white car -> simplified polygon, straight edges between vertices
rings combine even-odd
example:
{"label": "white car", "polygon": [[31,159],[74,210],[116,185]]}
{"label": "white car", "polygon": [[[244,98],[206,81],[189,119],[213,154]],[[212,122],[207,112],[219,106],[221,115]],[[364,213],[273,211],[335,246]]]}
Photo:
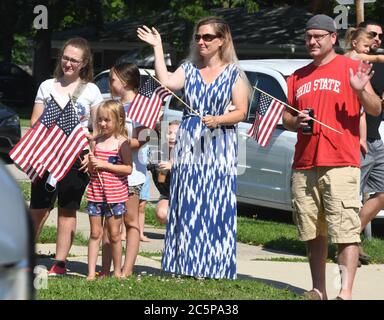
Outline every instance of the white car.
{"label": "white car", "polygon": [[[97,74],[94,78],[94,82],[99,88],[103,97],[104,101],[112,98],[110,91],[109,84],[109,75],[110,69],[107,69]],[[140,81],[142,85],[148,78],[148,73],[153,76],[156,72],[152,69],[147,69],[139,68],[140,74]]]}
{"label": "white car", "polygon": [[25,202],[18,186],[0,160],[0,184],[1,188],[0,199],[1,206],[0,211],[0,300],[9,300],[32,299],[34,295],[34,243],[31,220],[27,211]]}
{"label": "white car", "polygon": [[[239,154],[237,195],[239,203],[246,203],[259,206],[291,211],[291,168],[293,160],[294,149],[297,139],[296,133],[286,130],[280,121],[267,147],[260,147],[254,139],[247,137],[246,133],[254,123],[255,109],[259,99],[259,92],[254,89],[246,121],[238,123],[239,137]],[[287,90],[286,78],[297,69],[311,63],[310,59],[269,59],[265,60],[240,60],[240,65],[245,72],[252,86],[256,86],[262,90],[281,100],[286,102]],[[174,99],[165,105],[164,120],[181,119],[183,106]],[[384,138],[384,123],[381,124],[380,131]],[[246,155],[242,158],[242,149],[246,150]]]}

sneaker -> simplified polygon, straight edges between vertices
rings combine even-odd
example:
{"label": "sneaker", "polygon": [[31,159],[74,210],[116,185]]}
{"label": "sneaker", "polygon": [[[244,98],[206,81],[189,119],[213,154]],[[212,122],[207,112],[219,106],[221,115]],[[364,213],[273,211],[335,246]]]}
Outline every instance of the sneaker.
{"label": "sneaker", "polygon": [[48,276],[62,276],[66,275],[67,269],[66,271],[65,263],[63,268],[58,264],[56,262],[51,268],[48,273]]}

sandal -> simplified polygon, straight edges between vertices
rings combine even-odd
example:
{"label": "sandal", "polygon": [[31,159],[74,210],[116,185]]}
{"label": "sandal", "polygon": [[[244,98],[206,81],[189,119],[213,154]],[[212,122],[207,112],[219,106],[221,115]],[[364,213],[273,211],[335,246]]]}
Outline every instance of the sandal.
{"label": "sandal", "polygon": [[322,293],[317,289],[315,288],[311,290],[304,293],[304,298],[307,300],[323,300],[323,298]]}

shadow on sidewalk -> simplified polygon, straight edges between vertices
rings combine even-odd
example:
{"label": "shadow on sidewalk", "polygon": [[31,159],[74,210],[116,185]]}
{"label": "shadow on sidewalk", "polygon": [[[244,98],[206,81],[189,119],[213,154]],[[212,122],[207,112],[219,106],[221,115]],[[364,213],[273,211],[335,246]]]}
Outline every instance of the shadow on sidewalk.
{"label": "shadow on sidewalk", "polygon": [[278,289],[287,290],[299,295],[303,295],[307,290],[294,286],[290,285],[290,284],[278,281],[260,278],[253,277],[248,275],[240,274],[238,274],[238,279],[241,280],[246,280],[257,281],[263,283],[267,285],[272,286]]}
{"label": "shadow on sidewalk", "polygon": [[144,234],[150,239],[157,240],[163,240],[164,238],[164,234],[152,232],[144,230]]}
{"label": "shadow on sidewalk", "polygon": [[[82,277],[86,277],[88,272],[88,265],[86,262],[73,260],[68,260],[67,265],[67,275],[70,276]],[[139,275],[144,273],[147,275],[151,275],[158,276],[162,275],[161,270],[153,267],[137,264],[134,267],[134,274]],[[36,257],[36,265],[44,268],[49,271],[54,263],[54,259],[48,256],[41,255]],[[101,271],[101,266],[98,265],[96,269],[97,273]]]}

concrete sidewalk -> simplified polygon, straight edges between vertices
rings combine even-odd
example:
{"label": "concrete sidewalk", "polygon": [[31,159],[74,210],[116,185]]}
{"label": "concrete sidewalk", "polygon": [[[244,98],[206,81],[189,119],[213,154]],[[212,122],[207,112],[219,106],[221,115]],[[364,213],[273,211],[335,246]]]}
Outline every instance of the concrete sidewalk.
{"label": "concrete sidewalk", "polygon": [[[307,262],[295,262],[267,261],[264,259],[279,258],[304,258],[300,256],[285,253],[268,250],[258,246],[247,245],[242,243],[237,243],[237,264],[238,278],[241,279],[262,281],[277,288],[288,289],[302,295],[307,290],[311,288],[311,283],[309,266]],[[369,265],[358,268],[354,288],[354,299],[359,300],[384,300],[384,265]],[[140,242],[140,252],[149,252],[153,253],[162,251],[164,244],[164,236],[165,230],[146,226],[145,233],[152,240],[149,242]],[[69,267],[72,273],[85,276],[87,272],[87,248],[83,247],[73,246],[70,253],[75,256],[67,258],[70,262]],[[136,275],[141,273],[157,275],[161,273],[160,257],[157,255],[150,258],[144,257],[139,255],[136,262],[135,271]],[[340,279],[337,265],[333,263],[327,263],[327,287],[329,299],[337,296]],[[87,239],[89,236],[89,223],[87,214],[79,212],[77,222],[77,228]],[[53,254],[55,251],[55,244],[49,244],[43,245],[39,244],[36,251],[41,254]],[[55,209],[48,219],[46,225],[51,225],[56,226],[57,213]],[[52,262],[42,258],[39,262],[49,267]],[[101,260],[99,256],[98,264],[101,265]]]}
{"label": "concrete sidewalk", "polygon": [[[268,250],[261,247],[237,243],[237,270],[239,279],[245,279],[262,281],[279,288],[286,288],[300,294],[311,288],[311,280],[308,262],[294,262],[260,261],[260,259],[283,258],[304,258],[301,256],[297,256],[285,253]],[[369,265],[358,268],[354,286],[354,300],[384,300],[384,265]],[[69,262],[69,268],[73,274],[84,276],[87,274],[87,247],[73,246],[70,253]],[[164,245],[164,229],[157,229],[146,225],[145,232],[152,242],[140,243],[140,252],[161,252]],[[142,273],[151,274],[161,274],[160,256],[156,255],[150,258],[143,257],[139,255],[137,259],[134,272],[138,274]],[[338,268],[336,264],[330,262],[327,266],[327,287],[329,299],[337,296],[340,281]],[[77,228],[87,239],[89,236],[89,222],[87,213],[78,212]],[[55,254],[55,244],[38,244],[36,250],[39,254],[51,255]],[[10,172],[18,180],[27,179],[26,175],[12,165],[6,165]],[[53,210],[45,225],[57,226],[57,211]],[[41,258],[37,262],[49,268],[52,263],[51,258]],[[158,194],[152,183],[151,188],[151,200],[158,200]],[[101,265],[100,256],[97,264]]]}

